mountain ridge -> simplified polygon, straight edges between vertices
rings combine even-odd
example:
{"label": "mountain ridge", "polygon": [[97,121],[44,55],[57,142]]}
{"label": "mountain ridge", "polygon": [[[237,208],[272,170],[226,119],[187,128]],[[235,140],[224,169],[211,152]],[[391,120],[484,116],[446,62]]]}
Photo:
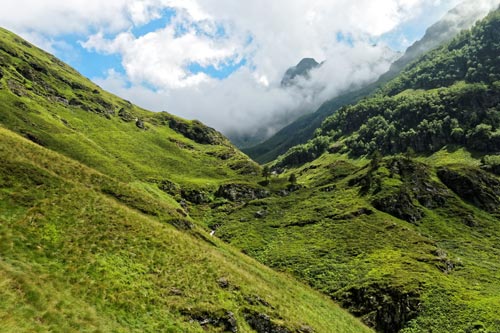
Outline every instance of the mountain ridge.
{"label": "mountain ridge", "polygon": [[[327,298],[287,277],[261,265],[210,235],[206,224],[198,218],[203,204],[214,201],[216,190],[222,185],[236,183],[250,191],[261,190],[254,178],[261,168],[243,155],[220,134],[196,121],[186,121],[166,113],[148,112],[102,90],[68,66],[13,34],[0,29],[0,218],[0,284],[0,315],[3,332],[264,332],[326,332],[330,329],[348,333],[371,331]],[[289,305],[293,303],[299,305],[300,310]]]}
{"label": "mountain ridge", "polygon": [[[285,153],[289,148],[305,142],[313,136],[315,130],[319,128],[324,119],[343,106],[355,103],[364,97],[373,93],[380,87],[394,78],[410,63],[426,52],[451,39],[463,29],[471,27],[473,23],[488,13],[474,8],[474,1],[466,1],[450,11],[440,20],[427,29],[423,38],[410,46],[402,56],[394,62],[388,72],[382,75],[377,81],[359,89],[336,97],[322,104],[319,109],[310,114],[305,115],[282,129],[273,136],[262,143],[241,150],[260,163],[268,163]],[[463,10],[463,7],[472,7],[474,10],[472,15],[468,12]]]}

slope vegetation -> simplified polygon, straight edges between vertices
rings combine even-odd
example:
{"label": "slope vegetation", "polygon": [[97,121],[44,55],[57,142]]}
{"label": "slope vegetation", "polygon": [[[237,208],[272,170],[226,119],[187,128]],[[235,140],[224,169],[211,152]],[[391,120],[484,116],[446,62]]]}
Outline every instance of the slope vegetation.
{"label": "slope vegetation", "polygon": [[225,221],[218,231],[220,237],[271,267],[293,274],[334,299],[379,332],[500,332],[500,251],[500,193],[498,132],[500,115],[499,98],[500,11],[496,10],[470,31],[462,33],[448,44],[424,56],[406,68],[402,74],[382,87],[374,96],[342,109],[324,122],[314,138],[306,144],[295,147],[270,165],[278,174],[271,177],[268,187],[272,196],[218,212],[218,218]]}
{"label": "slope vegetation", "polygon": [[284,128],[267,140],[253,147],[243,149],[243,151],[257,161],[263,163],[269,163],[296,145],[303,144],[313,137],[316,129],[320,127],[323,121],[344,106],[357,103],[362,98],[369,96],[385,84],[398,76],[405,67],[427,52],[436,48],[449,41],[462,30],[470,28],[475,22],[486,15],[485,8],[472,1],[464,1],[445,15],[442,19],[427,29],[423,38],[408,48],[403,56],[393,63],[389,71],[383,75],[375,82],[355,91],[349,92],[325,102],[320,108],[313,113],[303,116]]}
{"label": "slope vegetation", "polygon": [[150,113],[105,92],[56,59],[6,31],[0,30],[0,286],[0,319],[2,332],[351,332],[371,332],[365,326],[326,298],[284,275],[278,274],[242,254],[208,234],[197,219],[197,204],[213,201],[215,189],[226,183],[237,182],[243,187],[260,168],[238,151],[221,135],[197,122],[179,119],[166,113]]}

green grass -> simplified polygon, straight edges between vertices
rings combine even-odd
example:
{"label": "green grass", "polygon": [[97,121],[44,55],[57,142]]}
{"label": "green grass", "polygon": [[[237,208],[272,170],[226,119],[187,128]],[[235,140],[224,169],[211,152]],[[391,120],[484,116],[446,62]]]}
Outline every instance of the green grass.
{"label": "green grass", "polygon": [[[477,202],[465,201],[440,181],[437,170],[443,166],[461,174],[472,174],[474,182],[488,181],[493,192],[498,177],[479,173],[479,156],[459,147],[447,147],[432,155],[409,158],[402,156],[388,157],[374,164],[367,158],[351,159],[347,154],[324,154],[310,163],[270,178],[268,198],[244,202],[233,202],[214,196],[219,185],[235,183],[261,188],[261,168],[232,146],[225,138],[194,122],[178,119],[166,113],[150,113],[104,91],[61,62],[6,31],[0,30],[0,293],[0,317],[3,332],[223,332],[222,324],[200,326],[202,319],[223,320],[233,312],[240,332],[252,332],[244,316],[249,311],[268,314],[273,321],[296,333],[303,324],[318,332],[371,332],[363,324],[333,303],[332,298],[380,332],[500,332],[500,235],[499,212],[482,210]],[[394,201],[401,202],[414,220],[374,208]],[[194,142],[195,128],[214,139],[213,144]],[[205,203],[187,202],[190,191],[204,197]],[[179,122],[188,129],[184,134],[171,128],[172,123]],[[299,188],[290,188],[288,179],[294,172]],[[445,201],[433,206],[422,203],[440,197]],[[147,129],[138,128],[134,118],[142,119]],[[230,282],[226,288],[219,285],[221,277]],[[216,229],[214,238],[207,233],[208,228]],[[500,200],[496,193],[489,200]]]}
{"label": "green grass", "polygon": [[[113,184],[120,199],[124,193],[139,200],[146,191],[137,191],[74,161],[29,142],[7,130],[0,128],[0,157],[4,163],[0,167],[0,234],[1,238],[0,283],[0,317],[2,321],[2,332],[175,332],[219,332],[222,328],[208,325],[203,328],[188,316],[199,313],[224,314],[228,311],[234,312],[240,332],[252,331],[244,319],[244,309],[252,309],[267,314],[290,329],[297,329],[302,325],[310,326],[317,332],[366,332],[370,331],[328,299],[284,275],[278,274],[243,255],[197,228],[185,233],[161,221],[176,216],[175,206],[161,195],[142,198],[154,207],[159,199],[164,207],[157,216],[139,211],[102,191]],[[246,299],[257,296],[270,305],[252,304]],[[229,281],[229,288],[220,288],[218,281],[222,276]]]}
{"label": "green grass", "polygon": [[[445,165],[452,165],[456,168],[478,166],[478,161],[465,151],[460,149],[453,152],[441,151],[432,156],[416,158],[425,175],[415,172],[407,176],[391,175],[389,158],[385,159],[372,175],[373,182],[366,194],[356,181],[370,173],[369,161],[350,160],[345,156],[326,154],[312,162],[272,179],[269,187],[276,192],[280,185],[284,187],[290,173],[298,174],[298,183],[305,187],[284,197],[276,195],[265,199],[253,201],[242,207],[220,213],[218,219],[226,221],[218,231],[221,238],[275,269],[290,273],[331,297],[361,316],[368,323],[374,324],[373,313],[383,313],[399,302],[393,294],[418,295],[418,316],[408,319],[402,332],[478,332],[484,328],[486,332],[500,331],[500,311],[496,306],[500,301],[500,254],[498,246],[500,227],[497,217],[463,201],[441,183],[434,172],[435,168]],[[413,182],[421,176],[426,186],[434,186],[447,196],[445,205],[429,208],[414,202],[424,213],[424,218],[416,223],[410,223],[373,208],[372,199],[399,192],[400,188],[420,186]],[[366,298],[353,305],[347,295],[361,288]],[[472,226],[467,225],[464,219],[469,215],[479,224]],[[370,294],[387,298],[377,303],[369,300]],[[267,210],[268,214],[263,218],[255,218],[255,211]],[[378,327],[382,331],[391,331],[390,327]],[[445,270],[448,263],[453,265],[452,270]]]}
{"label": "green grass", "polygon": [[[222,332],[229,312],[233,313],[240,332],[253,332],[244,315],[249,311],[265,314],[275,323],[295,333],[305,324],[318,332],[371,332],[368,328],[329,299],[286,275],[277,273],[208,234],[197,217],[207,208],[183,202],[182,190],[194,190],[213,198],[213,192],[222,184],[236,182],[253,184],[259,180],[260,167],[235,148],[221,135],[197,123],[176,118],[166,113],[155,113],[144,110],[104,91],[52,56],[30,45],[2,28],[0,34],[0,236],[0,317],[3,332]],[[200,135],[210,135],[213,144],[201,144],[177,131],[168,124],[175,120]],[[147,129],[137,127],[134,118],[142,119]],[[229,282],[229,287],[220,287],[221,277]],[[174,194],[160,184],[172,184]],[[129,116],[123,118],[123,109]]]}

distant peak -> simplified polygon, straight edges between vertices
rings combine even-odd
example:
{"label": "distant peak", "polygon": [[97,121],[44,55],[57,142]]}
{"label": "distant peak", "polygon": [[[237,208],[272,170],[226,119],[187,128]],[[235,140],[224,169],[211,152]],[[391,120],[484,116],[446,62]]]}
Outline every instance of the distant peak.
{"label": "distant peak", "polygon": [[289,86],[293,85],[293,82],[296,77],[300,77],[309,78],[309,72],[313,69],[322,65],[313,58],[303,58],[297,65],[289,68],[286,72],[282,80],[281,85],[284,86]]}
{"label": "distant peak", "polygon": [[297,65],[296,67],[307,66],[311,66],[315,67],[319,65],[319,63],[313,58],[303,58]]}

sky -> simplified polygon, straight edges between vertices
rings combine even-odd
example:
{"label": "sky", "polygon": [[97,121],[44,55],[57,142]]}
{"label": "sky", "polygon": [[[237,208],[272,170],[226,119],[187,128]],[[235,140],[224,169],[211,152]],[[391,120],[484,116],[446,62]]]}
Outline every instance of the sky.
{"label": "sky", "polygon": [[[105,89],[150,110],[165,111],[190,119],[198,119],[226,134],[252,134],[265,128],[265,136],[269,136],[300,114],[313,111],[324,101],[352,88],[374,80],[388,69],[393,60],[412,43],[423,36],[426,28],[438,20],[460,0],[255,0],[251,1],[217,0],[3,0],[0,15],[0,25],[20,35],[36,45],[54,54]],[[325,64],[311,73],[311,78],[286,89],[279,86],[285,70],[305,57],[312,57]]]}

